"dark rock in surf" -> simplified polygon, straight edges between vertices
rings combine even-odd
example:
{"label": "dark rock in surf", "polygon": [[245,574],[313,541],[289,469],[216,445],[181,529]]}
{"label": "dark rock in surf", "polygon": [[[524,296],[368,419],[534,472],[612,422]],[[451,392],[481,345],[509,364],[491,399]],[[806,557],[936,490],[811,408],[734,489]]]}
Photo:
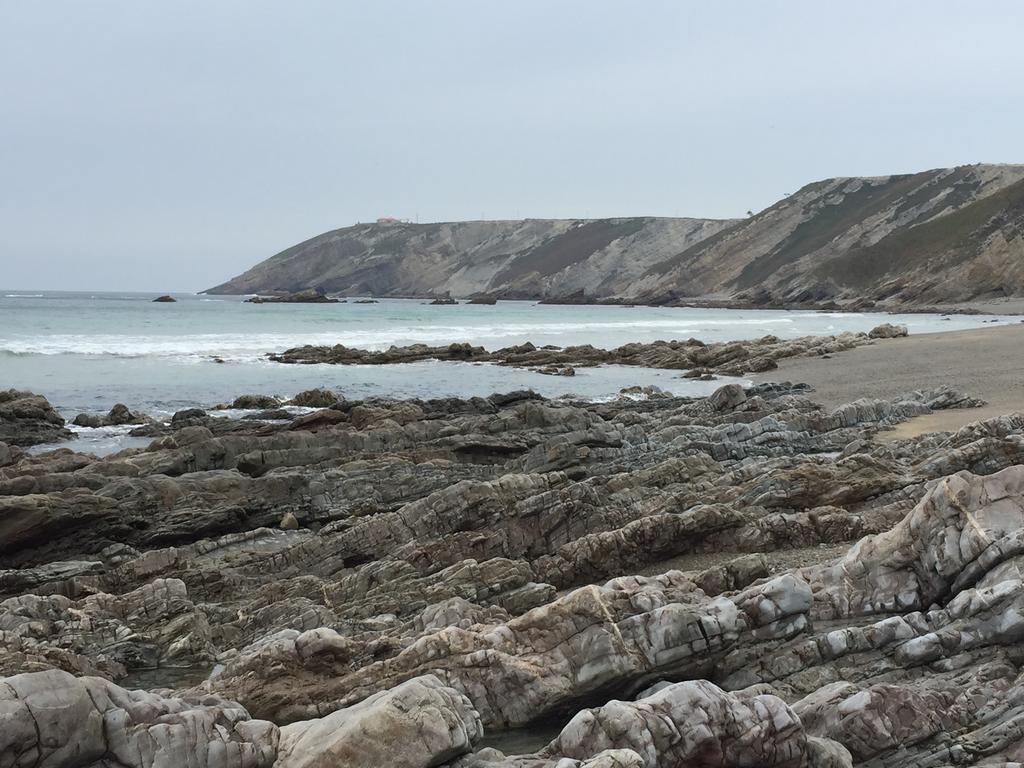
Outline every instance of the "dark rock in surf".
{"label": "dark rock in surf", "polygon": [[306,304],[313,303],[319,304],[334,303],[339,303],[338,299],[328,297],[322,291],[313,289],[277,296],[255,296],[245,300],[245,303],[259,304],[278,303],[302,303]]}
{"label": "dark rock in surf", "polygon": [[118,403],[104,416],[95,414],[81,413],[77,415],[72,422],[75,426],[95,428],[137,424],[145,424],[151,420],[144,414],[133,412],[124,404]]}
{"label": "dark rock in surf", "polygon": [[273,409],[279,407],[281,403],[279,399],[273,396],[257,394],[247,394],[236,397],[229,406],[221,406],[219,409],[229,408],[234,409]]}
{"label": "dark rock in surf", "polygon": [[562,348],[551,346],[538,347],[530,343],[490,351],[482,347],[465,343],[431,346],[419,343],[401,347],[393,346],[385,350],[368,350],[337,345],[331,346],[302,346],[267,355],[270,360],[283,363],[380,364],[403,363],[430,360],[494,363],[503,366],[534,369],[575,369],[608,364],[630,365],[654,368],[693,371],[733,376],[776,369],[778,359],[806,356],[820,356],[872,343],[873,339],[864,333],[845,332],[834,336],[809,336],[792,339],[783,339],[771,335],[744,341],[705,343],[695,339],[631,343],[612,349],[603,349],[587,344]]}
{"label": "dark rock in surf", "polygon": [[251,421],[290,421],[295,415],[283,408],[262,410],[255,413],[245,415],[241,418]]}
{"label": "dark rock in surf", "polygon": [[328,408],[340,402],[344,401],[344,397],[330,390],[319,388],[314,388],[297,393],[288,403],[290,405],[303,407],[320,408]]}
{"label": "dark rock in surf", "polygon": [[0,441],[12,446],[25,447],[71,439],[75,437],[74,433],[65,427],[65,421],[53,408],[45,397],[30,392],[11,389],[4,391],[0,390]]}

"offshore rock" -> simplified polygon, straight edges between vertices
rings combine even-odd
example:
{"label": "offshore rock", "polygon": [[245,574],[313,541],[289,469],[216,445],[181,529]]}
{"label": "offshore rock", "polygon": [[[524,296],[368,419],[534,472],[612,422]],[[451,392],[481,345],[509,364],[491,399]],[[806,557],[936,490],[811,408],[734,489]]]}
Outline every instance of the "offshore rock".
{"label": "offshore rock", "polygon": [[607,364],[632,365],[655,368],[702,371],[737,376],[745,373],[765,371],[777,367],[776,360],[797,356],[819,356],[833,353],[873,342],[869,334],[845,332],[836,336],[811,336],[784,340],[772,335],[753,340],[705,344],[695,339],[683,341],[658,341],[651,343],[632,343],[610,350],[584,345],[563,348],[537,347],[530,343],[491,351],[466,343],[455,343],[444,346],[417,344],[374,351],[335,345],[331,347],[307,345],[268,355],[271,360],[282,363],[379,364],[407,363],[428,360],[487,362],[513,367],[558,370]]}
{"label": "offshore rock", "polygon": [[310,289],[307,290],[273,296],[261,296],[257,295],[245,300],[245,303],[261,304],[274,303],[316,303],[320,304],[329,303],[339,303],[338,299],[328,297],[320,289]]}
{"label": "offshore rock", "polygon": [[150,421],[148,417],[142,414],[131,412],[126,405],[119,403],[114,405],[108,413],[104,416],[94,414],[80,413],[73,419],[73,424],[77,426],[94,428],[138,424],[144,424]]}

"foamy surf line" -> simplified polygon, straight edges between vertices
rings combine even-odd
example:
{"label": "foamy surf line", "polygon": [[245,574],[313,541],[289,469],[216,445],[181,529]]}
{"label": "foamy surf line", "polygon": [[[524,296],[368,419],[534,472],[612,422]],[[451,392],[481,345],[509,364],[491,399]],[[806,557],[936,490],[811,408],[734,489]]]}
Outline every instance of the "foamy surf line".
{"label": "foamy surf line", "polygon": [[[129,357],[234,357],[259,358],[268,353],[305,345],[342,345],[372,350],[417,343],[447,343],[467,341],[491,348],[508,344],[512,340],[557,340],[593,334],[594,332],[639,329],[663,332],[666,339],[681,338],[700,333],[715,333],[717,323],[701,327],[692,322],[666,321],[641,321],[637,322],[599,322],[570,325],[561,323],[472,326],[435,326],[428,328],[408,326],[363,331],[346,329],[335,332],[274,334],[190,334],[186,336],[153,336],[106,334],[61,334],[0,338],[0,352],[19,355],[29,354],[46,355],[72,354]],[[794,322],[786,318],[757,320],[755,325],[785,325]],[[564,344],[583,343],[567,340]]]}
{"label": "foamy surf line", "polygon": [[[625,343],[682,340],[693,337],[706,341],[730,341],[775,335],[786,338],[807,335],[827,335],[855,329],[822,320],[833,315],[817,315],[818,326],[811,325],[807,316],[713,319],[693,318],[563,323],[544,322],[472,325],[433,325],[425,327],[408,324],[364,329],[340,326],[335,330],[268,332],[241,332],[163,334],[39,334],[29,333],[0,336],[0,356],[100,356],[120,358],[154,358],[194,363],[215,358],[230,362],[266,362],[266,355],[295,347],[340,345],[372,351],[415,344],[441,345],[466,342],[492,350],[527,342],[563,347],[586,344],[613,348]],[[912,332],[962,329],[936,324]],[[860,319],[856,314],[841,316],[849,320]]]}

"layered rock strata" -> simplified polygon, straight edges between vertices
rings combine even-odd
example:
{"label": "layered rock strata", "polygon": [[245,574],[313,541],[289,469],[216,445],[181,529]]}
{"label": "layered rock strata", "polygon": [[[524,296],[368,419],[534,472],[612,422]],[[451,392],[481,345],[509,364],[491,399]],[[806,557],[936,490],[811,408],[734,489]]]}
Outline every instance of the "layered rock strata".
{"label": "layered rock strata", "polygon": [[825,356],[870,343],[875,339],[907,336],[906,326],[883,323],[867,333],[847,332],[834,336],[811,336],[789,339],[768,336],[748,341],[721,342],[706,344],[696,339],[647,343],[632,343],[610,350],[584,345],[561,348],[552,346],[537,347],[531,343],[489,351],[482,347],[463,343],[435,346],[416,344],[377,351],[340,346],[302,346],[267,355],[274,362],[298,364],[359,364],[363,365],[408,363],[430,360],[462,362],[484,362],[548,372],[607,364],[630,365],[662,369],[674,369],[735,376],[776,369],[778,360],[791,357]]}
{"label": "layered rock strata", "polygon": [[[943,408],[977,405],[970,397],[943,388],[824,410],[801,385],[730,385],[705,398],[633,397],[599,403],[544,399],[526,392],[471,399],[350,401],[328,392],[304,392],[301,400],[329,406],[283,420],[233,420],[200,412],[176,415],[149,446],[99,458],[64,449],[30,455],[11,450],[0,466],[0,754],[17,766],[432,766],[534,768],[638,766],[779,766],[784,767],[998,765],[1024,758],[1020,640],[1024,635],[1024,416],[1016,414],[976,422],[958,431],[893,441],[875,439],[890,425]],[[517,748],[495,746],[521,732]]]}

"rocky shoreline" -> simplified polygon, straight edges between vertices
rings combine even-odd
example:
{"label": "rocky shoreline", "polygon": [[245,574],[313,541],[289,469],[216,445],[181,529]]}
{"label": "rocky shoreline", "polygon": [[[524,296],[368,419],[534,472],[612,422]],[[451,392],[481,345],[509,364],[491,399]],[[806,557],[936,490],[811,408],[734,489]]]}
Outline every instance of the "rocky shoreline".
{"label": "rocky shoreline", "polygon": [[[469,399],[356,401],[325,391],[302,393],[311,410],[284,421],[279,408],[254,419],[226,419],[197,409],[174,415],[150,446],[100,458],[63,449],[30,455],[18,448],[51,427],[45,398],[27,392],[7,399],[0,466],[0,752],[55,766],[426,766],[535,768],[745,765],[803,767],[1009,764],[1024,755],[1024,721],[1019,713],[1024,562],[1024,415],[993,417],[952,432],[882,443],[874,435],[911,417],[982,403],[954,390],[938,389],[823,409],[805,385],[728,385],[699,400],[653,391],[604,403],[545,399],[527,391]],[[526,726],[523,754],[505,754],[488,745]],[[273,401],[250,395],[235,402],[259,409]],[[689,557],[699,568],[674,569]]]}
{"label": "rocky shoreline", "polygon": [[416,344],[377,351],[343,346],[302,346],[267,355],[271,361],[289,364],[342,364],[381,365],[432,360],[496,364],[564,375],[567,370],[609,364],[638,366],[650,368],[685,370],[688,376],[696,377],[707,374],[734,376],[776,369],[778,360],[793,357],[825,356],[873,343],[877,339],[906,337],[908,332],[905,326],[882,323],[867,333],[847,332],[832,336],[807,336],[794,339],[782,339],[771,335],[752,340],[708,343],[693,338],[682,341],[658,341],[650,343],[632,343],[608,350],[586,345],[564,347],[548,346],[538,347],[530,343],[489,351],[483,347],[464,343],[435,346]]}
{"label": "rocky shoreline", "polygon": [[816,299],[811,297],[782,299],[769,293],[760,293],[755,291],[727,297],[709,296],[682,296],[672,293],[651,297],[622,298],[592,296],[581,292],[558,296],[509,296],[508,299],[527,299],[550,305],[635,307],[639,306],[705,309],[806,311],[867,313],[935,314],[944,315],[1024,314],[1017,299],[1009,299],[1014,307],[1008,311],[994,311],[995,307],[991,300],[982,299],[969,302],[965,305],[943,305],[893,302],[860,298],[850,300]]}
{"label": "rocky shoreline", "polygon": [[[783,299],[770,295],[751,294],[726,297],[712,296],[683,296],[672,294],[649,297],[603,297],[578,293],[549,296],[537,293],[505,292],[482,296],[475,294],[457,297],[439,297],[431,293],[405,293],[399,292],[377,293],[361,300],[342,294],[324,294],[311,289],[290,294],[255,294],[244,303],[376,303],[383,299],[416,300],[426,304],[442,306],[471,305],[495,305],[499,301],[526,301],[544,305],[576,306],[643,307],[696,309],[721,309],[755,311],[764,310],[842,313],[964,315],[1024,315],[1024,298],[1012,296],[995,299],[979,298],[953,303],[911,303],[864,299]],[[235,296],[240,294],[204,291],[202,295],[219,296]]]}

